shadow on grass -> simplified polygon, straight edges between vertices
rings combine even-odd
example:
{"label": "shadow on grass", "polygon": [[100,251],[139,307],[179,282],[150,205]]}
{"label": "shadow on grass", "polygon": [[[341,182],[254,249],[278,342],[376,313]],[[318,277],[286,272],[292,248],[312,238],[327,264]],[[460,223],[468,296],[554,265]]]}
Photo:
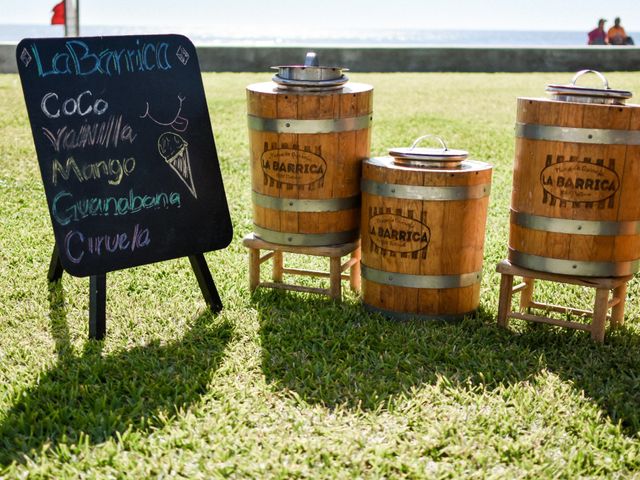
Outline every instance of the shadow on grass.
{"label": "shadow on grass", "polygon": [[57,365],[41,375],[36,385],[26,390],[8,412],[0,426],[0,465],[25,461],[25,456],[39,455],[46,449],[54,449],[62,438],[66,444],[82,442],[99,443],[128,430],[142,432],[161,427],[170,422],[177,412],[197,402],[206,391],[212,374],[219,366],[232,333],[231,326],[225,322],[220,324],[209,311],[200,315],[181,339],[162,345],[157,342],[106,356],[102,354],[103,341],[87,341],[84,351],[77,356],[71,348],[61,283],[49,286],[51,331],[55,341],[58,358]]}
{"label": "shadow on grass", "polygon": [[628,433],[640,432],[640,340],[636,335],[621,333],[609,337],[605,346],[593,344],[586,333],[545,327],[528,329],[522,335],[496,328],[494,314],[480,310],[477,317],[456,323],[408,321],[398,322],[367,314],[359,304],[337,304],[329,300],[258,289],[253,298],[259,316],[263,355],[262,367],[267,380],[276,388],[293,391],[306,402],[327,405],[374,410],[404,395],[411,395],[411,390],[424,384],[434,384],[443,376],[456,388],[482,388],[489,391],[531,379],[545,369],[571,382],[599,404],[615,422],[620,420]]}
{"label": "shadow on grass", "polygon": [[506,333],[505,342],[510,342],[515,348],[524,352],[531,352],[540,358],[540,363],[548,370],[554,373],[564,380],[572,382],[575,388],[583,391],[586,396],[596,402],[614,423],[620,422],[626,434],[637,435],[640,431],[640,336],[625,327],[614,332],[608,331],[604,345],[596,344],[590,340],[589,333],[546,326],[527,327],[522,334]]}

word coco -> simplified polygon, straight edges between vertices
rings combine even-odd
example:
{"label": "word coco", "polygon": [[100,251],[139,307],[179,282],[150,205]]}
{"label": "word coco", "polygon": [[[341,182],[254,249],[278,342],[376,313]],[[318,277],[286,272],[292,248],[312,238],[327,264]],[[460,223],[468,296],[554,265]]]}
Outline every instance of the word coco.
{"label": "word coco", "polygon": [[108,103],[104,99],[98,98],[91,103],[93,94],[88,90],[81,93],[76,98],[66,98],[60,106],[58,93],[50,92],[44,95],[41,102],[41,111],[49,118],[59,118],[61,113],[66,116],[78,115],[85,116],[94,113],[97,115],[103,115],[108,109]]}

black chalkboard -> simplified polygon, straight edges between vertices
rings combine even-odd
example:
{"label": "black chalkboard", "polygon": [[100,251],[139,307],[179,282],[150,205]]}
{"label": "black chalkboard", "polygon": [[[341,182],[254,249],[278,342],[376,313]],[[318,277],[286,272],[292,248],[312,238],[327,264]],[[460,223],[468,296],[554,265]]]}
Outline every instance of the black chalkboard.
{"label": "black chalkboard", "polygon": [[17,62],[56,241],[63,269],[75,276],[99,275],[111,271],[223,248],[231,242],[232,228],[209,117],[196,51],[190,40],[180,35],[145,35],[141,36],[92,37],[21,40],[16,50]]}

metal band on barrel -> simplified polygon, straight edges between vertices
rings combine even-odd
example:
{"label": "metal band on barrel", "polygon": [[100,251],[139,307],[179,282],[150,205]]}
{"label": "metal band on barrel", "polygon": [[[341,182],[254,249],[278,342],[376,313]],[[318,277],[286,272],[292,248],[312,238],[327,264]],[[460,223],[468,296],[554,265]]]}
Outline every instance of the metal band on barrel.
{"label": "metal band on barrel", "polygon": [[509,247],[509,259],[513,264],[533,270],[541,271],[560,274],[585,276],[600,277],[613,277],[631,275],[637,272],[640,266],[640,261],[637,260],[625,262],[604,262],[578,261],[545,257],[519,252]]}
{"label": "metal band on barrel", "polygon": [[360,207],[360,195],[349,197],[330,199],[298,199],[268,196],[252,191],[252,197],[254,204],[262,207],[281,211],[300,212],[330,212],[354,209]]}
{"label": "metal band on barrel", "polygon": [[614,236],[625,235],[635,235],[640,234],[640,221],[623,221],[619,222],[611,221],[601,221],[579,220],[539,216],[511,210],[511,222],[522,227],[554,233],[561,233],[581,235]]}
{"label": "metal band on barrel", "polygon": [[282,133],[303,134],[333,133],[359,130],[369,128],[372,122],[372,115],[368,114],[363,116],[355,117],[332,119],[286,119],[266,118],[248,115],[248,125],[250,130]]}
{"label": "metal band on barrel", "polygon": [[404,185],[381,183],[368,179],[362,179],[361,184],[361,190],[369,194],[386,197],[419,200],[444,201],[449,201],[473,199],[478,199],[490,195],[491,183],[469,186],[454,186],[450,187],[432,186],[424,186]]}
{"label": "metal band on barrel", "polygon": [[417,313],[399,312],[383,309],[369,305],[365,303],[363,306],[366,311],[373,313],[378,313],[386,317],[399,321],[420,320],[433,321],[438,320],[448,322],[452,322],[461,321],[466,316],[471,316],[475,315],[477,311],[475,310],[469,312],[456,314],[425,314]]}
{"label": "metal band on barrel", "polygon": [[281,232],[263,228],[254,224],[254,233],[262,239],[268,242],[285,245],[300,246],[321,246],[345,243],[356,240],[359,234],[359,229],[347,231],[318,234]]}
{"label": "metal band on barrel", "polygon": [[516,137],[538,140],[556,141],[576,143],[595,144],[605,144],[610,145],[614,144],[625,145],[640,145],[640,131],[605,129],[596,129],[567,127],[532,124],[527,124],[518,122],[516,125]]}
{"label": "metal band on barrel", "polygon": [[361,274],[363,278],[381,284],[404,287],[415,288],[428,288],[432,289],[451,288],[460,288],[470,286],[481,281],[481,271],[474,272],[456,275],[415,275],[384,271],[368,267],[361,262]]}

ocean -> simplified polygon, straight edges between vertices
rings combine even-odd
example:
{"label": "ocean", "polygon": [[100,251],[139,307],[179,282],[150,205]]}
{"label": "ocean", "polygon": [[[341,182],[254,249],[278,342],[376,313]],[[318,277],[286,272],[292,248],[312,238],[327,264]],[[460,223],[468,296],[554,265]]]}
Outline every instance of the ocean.
{"label": "ocean", "polygon": [[[582,46],[586,44],[587,32],[567,31],[516,31],[458,30],[367,29],[297,30],[292,26],[278,26],[267,29],[263,26],[244,25],[240,26],[213,25],[206,27],[174,27],[96,26],[81,26],[81,34],[85,36],[166,33],[178,33],[188,36],[196,45],[245,46],[314,46],[318,47],[345,46],[523,46]],[[18,25],[0,24],[0,42],[17,42],[23,38],[34,37],[61,37],[64,31],[62,26],[40,25]],[[640,32],[628,32],[636,41],[640,41]]]}

